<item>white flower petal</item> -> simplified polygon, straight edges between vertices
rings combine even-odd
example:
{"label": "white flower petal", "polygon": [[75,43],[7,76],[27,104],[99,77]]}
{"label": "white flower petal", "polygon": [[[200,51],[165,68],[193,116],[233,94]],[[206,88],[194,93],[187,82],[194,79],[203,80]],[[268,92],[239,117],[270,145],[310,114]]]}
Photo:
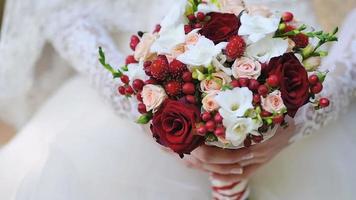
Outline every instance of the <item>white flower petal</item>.
{"label": "white flower petal", "polygon": [[177,26],[178,25],[184,23],[184,14],[186,5],[186,1],[184,0],[177,0],[176,4],[174,5],[165,17],[161,23],[161,31],[164,31]]}
{"label": "white flower petal", "polygon": [[188,65],[196,66],[200,66],[202,65],[206,66],[210,65],[214,57],[221,53],[222,49],[226,47],[227,43],[221,43],[216,45],[210,40],[203,36],[201,36],[198,41],[195,45],[189,45],[187,51],[179,56],[178,56],[177,60],[178,60]]}
{"label": "white flower petal", "polygon": [[151,52],[156,52],[159,54],[170,54],[173,48],[179,44],[184,43],[185,39],[184,25],[180,24],[175,28],[164,30],[166,31],[161,31],[160,34],[159,38],[155,41],[151,47]]}
{"label": "white flower petal", "polygon": [[243,13],[241,17],[241,26],[239,29],[239,35],[246,36],[248,36],[248,39],[253,42],[256,42],[261,39],[265,37],[265,36],[275,32],[278,28],[280,21],[280,17],[274,16],[273,16],[269,18],[259,15],[250,15],[246,13]]}
{"label": "white flower petal", "polygon": [[204,14],[212,12],[218,12],[219,10],[219,8],[213,4],[208,3],[204,4],[206,3],[202,4],[199,4],[198,7],[197,12],[203,12]]}
{"label": "white flower petal", "polygon": [[269,62],[271,58],[280,56],[287,52],[288,46],[288,41],[283,39],[279,38],[266,37],[259,41],[248,46],[246,50],[246,53],[248,57],[254,58],[263,63]]}

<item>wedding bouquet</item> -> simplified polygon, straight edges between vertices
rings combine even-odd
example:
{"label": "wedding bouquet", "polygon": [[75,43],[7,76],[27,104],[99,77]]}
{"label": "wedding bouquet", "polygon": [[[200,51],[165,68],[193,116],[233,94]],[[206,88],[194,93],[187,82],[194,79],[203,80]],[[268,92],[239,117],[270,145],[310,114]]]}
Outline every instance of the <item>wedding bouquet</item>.
{"label": "wedding bouquet", "polygon": [[[198,0],[182,1],[167,14],[161,23],[151,32],[139,32],[131,37],[130,46],[134,53],[127,57],[125,66],[116,69],[106,62],[104,51],[99,47],[99,62],[113,74],[114,78],[120,78],[123,84],[117,89],[120,94],[137,102],[138,110],[141,115],[136,122],[143,124],[150,124],[151,133],[158,143],[171,149],[182,157],[205,143],[223,148],[236,149],[263,142],[274,134],[275,127],[288,125],[284,118],[288,115],[293,118],[301,107],[308,103],[313,104],[317,110],[329,106],[329,100],[318,96],[322,89],[327,72],[318,71],[322,57],[328,54],[319,47],[328,42],[337,41],[337,29],[331,33],[316,31],[296,20],[291,12],[280,13],[264,7],[248,7],[242,2],[223,0],[202,1]],[[246,188],[236,183],[229,186],[218,182],[214,188],[216,198],[221,199],[232,197],[236,199],[243,196]]]}

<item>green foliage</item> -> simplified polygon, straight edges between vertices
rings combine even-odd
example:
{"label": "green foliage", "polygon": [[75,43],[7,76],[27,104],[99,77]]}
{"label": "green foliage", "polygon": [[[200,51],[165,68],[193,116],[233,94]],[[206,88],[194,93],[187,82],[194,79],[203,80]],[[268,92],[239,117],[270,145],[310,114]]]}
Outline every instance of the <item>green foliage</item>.
{"label": "green foliage", "polygon": [[119,78],[124,75],[123,74],[120,70],[118,70],[114,69],[110,64],[106,63],[106,59],[104,51],[103,52],[102,47],[99,47],[99,61],[104,68],[106,69],[110,72],[111,72],[114,78]]}
{"label": "green foliage", "polygon": [[141,124],[148,124],[152,118],[153,115],[150,111],[149,113],[141,115],[137,120],[136,123]]}

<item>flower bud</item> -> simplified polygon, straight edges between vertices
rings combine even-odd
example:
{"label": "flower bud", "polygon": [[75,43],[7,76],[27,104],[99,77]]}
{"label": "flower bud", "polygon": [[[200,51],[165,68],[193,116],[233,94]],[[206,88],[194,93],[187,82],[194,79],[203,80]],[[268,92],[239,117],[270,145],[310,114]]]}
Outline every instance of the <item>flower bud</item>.
{"label": "flower bud", "polygon": [[314,47],[312,45],[308,45],[308,46],[302,49],[302,54],[303,58],[309,58],[310,56],[314,51]]}
{"label": "flower bud", "polygon": [[321,58],[319,57],[311,57],[303,61],[303,64],[307,71],[316,71],[319,67],[321,64]]}

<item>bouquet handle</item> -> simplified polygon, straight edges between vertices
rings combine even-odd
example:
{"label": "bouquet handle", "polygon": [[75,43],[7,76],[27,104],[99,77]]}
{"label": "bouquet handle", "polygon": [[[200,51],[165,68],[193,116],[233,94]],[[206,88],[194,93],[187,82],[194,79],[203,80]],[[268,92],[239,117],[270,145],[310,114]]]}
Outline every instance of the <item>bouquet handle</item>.
{"label": "bouquet handle", "polygon": [[245,200],[249,197],[249,193],[248,180],[238,181],[237,181],[233,183],[229,182],[225,182],[218,180],[217,180],[212,177],[211,178],[212,194],[213,200]]}

